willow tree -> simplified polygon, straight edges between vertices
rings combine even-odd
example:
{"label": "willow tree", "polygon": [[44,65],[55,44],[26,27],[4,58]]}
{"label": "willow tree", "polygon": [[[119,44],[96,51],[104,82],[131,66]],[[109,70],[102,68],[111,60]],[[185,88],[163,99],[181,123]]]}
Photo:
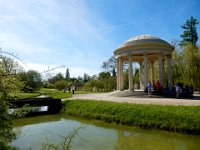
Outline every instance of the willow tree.
{"label": "willow tree", "polygon": [[194,86],[196,90],[200,91],[200,79],[199,75],[200,65],[200,47],[196,45],[198,38],[198,37],[196,25],[199,23],[195,18],[191,17],[191,18],[187,20],[185,24],[182,26],[181,26],[183,29],[184,30],[182,35],[181,36],[182,40],[180,43],[179,47],[177,46],[176,45],[176,49],[173,53],[173,74],[175,83],[180,82],[184,83],[184,85],[190,85]]}
{"label": "willow tree", "polygon": [[184,47],[183,51],[184,69],[182,73],[183,78],[185,83],[190,84],[192,84],[199,92],[200,90],[200,78],[199,74],[200,66],[200,48],[195,46],[192,44],[188,44],[188,45]]}

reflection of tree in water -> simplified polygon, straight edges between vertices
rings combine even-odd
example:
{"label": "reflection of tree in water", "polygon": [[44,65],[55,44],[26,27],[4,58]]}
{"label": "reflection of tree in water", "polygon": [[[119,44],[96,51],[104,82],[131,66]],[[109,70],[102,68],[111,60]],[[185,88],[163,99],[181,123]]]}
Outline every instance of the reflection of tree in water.
{"label": "reflection of tree in water", "polygon": [[52,115],[36,116],[32,117],[22,118],[15,120],[14,120],[13,124],[14,122],[14,127],[21,126],[36,124],[45,123],[52,122],[56,122],[61,120],[61,115],[57,114],[59,115],[55,114],[57,115]]}
{"label": "reflection of tree in water", "polygon": [[170,150],[168,149],[177,150],[183,150],[181,149],[187,150],[196,149],[200,149],[200,144],[199,146],[198,142],[200,139],[198,136],[196,140],[193,136],[189,135],[184,135],[159,131],[143,130],[145,131],[134,131],[128,132],[130,131],[119,130],[118,133],[118,140],[116,144],[115,150],[162,150]]}

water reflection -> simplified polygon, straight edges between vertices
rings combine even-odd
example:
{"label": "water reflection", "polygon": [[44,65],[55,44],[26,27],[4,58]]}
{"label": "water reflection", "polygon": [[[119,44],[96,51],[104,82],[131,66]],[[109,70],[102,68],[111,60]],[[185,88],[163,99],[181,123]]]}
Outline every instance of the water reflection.
{"label": "water reflection", "polygon": [[22,132],[22,136],[11,144],[20,148],[25,150],[30,148],[35,149],[40,149],[40,145],[48,140],[49,143],[56,143],[61,145],[64,140],[59,135],[66,136],[76,127],[83,126],[87,127],[79,131],[79,135],[75,138],[73,143],[72,150],[120,150],[158,150],[199,150],[200,148],[199,144],[200,138],[199,136],[184,135],[180,134],[167,132],[163,131],[142,129],[140,128],[130,127],[113,124],[109,124],[98,121],[91,121],[75,118],[70,118],[66,116],[54,115],[50,115],[48,116],[40,116],[21,119],[15,120],[14,124],[16,128],[20,128]]}

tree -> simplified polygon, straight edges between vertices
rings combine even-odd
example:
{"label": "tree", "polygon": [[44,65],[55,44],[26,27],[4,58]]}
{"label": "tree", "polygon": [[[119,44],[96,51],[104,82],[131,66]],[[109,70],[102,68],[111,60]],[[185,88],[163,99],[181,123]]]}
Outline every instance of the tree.
{"label": "tree", "polygon": [[134,78],[134,82],[135,84],[139,84],[140,83],[139,78],[139,69],[137,68],[135,68]]}
{"label": "tree", "polygon": [[103,81],[104,80],[109,79],[111,75],[110,76],[110,72],[100,72],[99,75],[98,79]]}
{"label": "tree", "polygon": [[173,58],[172,62],[173,68],[173,73],[174,83],[181,82],[185,84],[183,85],[191,85],[195,87],[195,89],[200,91],[200,82],[199,73],[198,73],[200,69],[200,47],[197,46],[196,43],[198,39],[197,31],[196,26],[199,23],[195,18],[191,17],[191,18],[186,21],[186,23],[181,27],[184,29],[184,33],[180,36],[184,39],[180,42],[180,47],[178,47],[178,49],[176,45],[176,50],[173,53]]}
{"label": "tree", "polygon": [[185,24],[180,27],[182,27],[184,31],[182,35],[180,35],[182,39],[182,41],[180,43],[181,46],[183,46],[189,43],[191,43],[196,46],[196,42],[198,41],[198,37],[196,25],[200,23],[195,18],[191,17],[191,18],[187,20]]}
{"label": "tree", "polygon": [[185,71],[184,66],[184,56],[182,51],[175,49],[172,56],[172,64],[173,68],[172,66],[173,70],[172,69],[173,73],[173,81],[174,79],[173,83],[175,84],[179,82],[183,82],[184,81],[183,76],[183,72]]}
{"label": "tree", "polygon": [[54,76],[48,79],[48,82],[52,84],[54,84],[58,81],[60,80],[64,80],[64,78],[62,74],[60,73],[59,73]]}
{"label": "tree", "polygon": [[55,88],[59,90],[62,90],[66,88],[68,84],[66,80],[60,80],[55,83]]}
{"label": "tree", "polygon": [[84,73],[83,80],[84,83],[88,82],[91,78],[88,74]]}
{"label": "tree", "polygon": [[116,75],[116,60],[114,56],[113,56],[111,57],[107,60],[108,61],[103,62],[102,67],[103,68],[105,72],[110,72],[114,78]]}
{"label": "tree", "polygon": [[20,89],[22,84],[19,81],[16,74],[19,70],[18,69],[19,67],[17,63],[12,59],[8,57],[3,56],[1,51],[0,60],[0,121],[1,119],[0,128],[0,150],[2,147],[6,148],[2,145],[5,145],[11,142],[16,137],[14,132],[12,129],[12,118],[11,114],[8,113],[9,105],[9,101],[8,103],[9,97],[9,92],[14,92],[19,89]]}
{"label": "tree", "polygon": [[200,91],[200,79],[199,75],[200,65],[200,49],[195,46],[191,44],[189,44],[183,49],[184,59],[184,69],[183,73],[184,71],[183,78],[185,83],[187,84],[191,84],[197,89]]}
{"label": "tree", "polygon": [[19,76],[20,81],[24,82],[24,84],[25,84],[23,89],[21,90],[25,91],[32,92],[41,88],[42,86],[42,79],[40,73],[34,70],[30,70],[27,72],[23,72],[19,74],[20,78]]}
{"label": "tree", "polygon": [[70,77],[69,68],[67,68],[65,76],[65,78],[68,82],[70,79]]}

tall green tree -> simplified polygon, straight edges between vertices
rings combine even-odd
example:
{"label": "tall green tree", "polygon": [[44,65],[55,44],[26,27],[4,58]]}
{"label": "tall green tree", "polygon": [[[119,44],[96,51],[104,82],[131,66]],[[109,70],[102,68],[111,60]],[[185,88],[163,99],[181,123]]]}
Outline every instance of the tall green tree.
{"label": "tall green tree", "polygon": [[186,21],[186,22],[182,27],[184,31],[182,35],[181,34],[182,40],[180,43],[180,47],[178,49],[176,46],[176,49],[173,54],[173,70],[175,83],[180,82],[184,83],[185,84],[192,85],[196,88],[195,89],[200,91],[200,80],[199,76],[200,64],[200,47],[197,46],[196,43],[198,40],[197,28],[195,27],[199,24],[198,20],[192,17],[191,18]]}
{"label": "tall green tree", "polygon": [[42,78],[40,73],[34,70],[30,70],[26,72],[24,72],[19,74],[20,78],[19,76],[20,81],[21,81],[25,84],[23,89],[21,90],[25,91],[32,92],[41,88],[42,86]]}
{"label": "tall green tree", "polygon": [[192,84],[195,88],[195,89],[200,91],[200,78],[199,74],[200,66],[200,49],[195,46],[191,44],[189,44],[185,47],[184,47],[183,51],[184,59],[183,58],[184,62],[184,69],[183,73],[184,72],[183,76],[184,82],[188,84]]}
{"label": "tall green tree", "polygon": [[69,68],[66,69],[65,79],[68,81],[70,80],[70,77]]}
{"label": "tall green tree", "polygon": [[98,79],[102,81],[110,78],[111,77],[110,72],[100,72],[99,75]]}
{"label": "tall green tree", "polygon": [[83,82],[85,83],[89,81],[90,81],[91,78],[88,74],[84,73],[83,78]]}
{"label": "tall green tree", "polygon": [[116,59],[113,55],[112,57],[110,57],[107,61],[103,62],[102,66],[100,67],[103,68],[105,72],[110,72],[114,78],[116,75]]}
{"label": "tall green tree", "polygon": [[0,55],[0,150],[2,147],[2,145],[5,145],[9,143],[15,138],[15,134],[12,129],[12,118],[11,114],[8,113],[9,105],[9,101],[8,103],[9,97],[9,92],[14,92],[19,89],[20,89],[22,85],[20,81],[18,80],[16,72],[17,74],[18,70],[19,72],[17,63],[12,59],[8,57],[6,57],[1,54]]}
{"label": "tall green tree", "polygon": [[56,75],[49,78],[48,81],[49,83],[54,84],[58,81],[60,80],[64,80],[64,78],[62,74],[60,73],[56,74]]}
{"label": "tall green tree", "polygon": [[137,68],[135,68],[134,78],[133,81],[134,79],[134,84],[139,84],[140,83],[139,78],[139,69]]}
{"label": "tall green tree", "polygon": [[55,83],[55,88],[59,90],[62,90],[66,88],[68,84],[66,80],[60,80]]}
{"label": "tall green tree", "polygon": [[180,43],[181,46],[187,45],[189,43],[193,43],[191,44],[196,45],[196,43],[198,40],[198,35],[196,25],[200,23],[193,17],[189,18],[186,22],[186,23],[181,26],[184,31],[182,35],[180,35],[182,39],[182,41]]}

